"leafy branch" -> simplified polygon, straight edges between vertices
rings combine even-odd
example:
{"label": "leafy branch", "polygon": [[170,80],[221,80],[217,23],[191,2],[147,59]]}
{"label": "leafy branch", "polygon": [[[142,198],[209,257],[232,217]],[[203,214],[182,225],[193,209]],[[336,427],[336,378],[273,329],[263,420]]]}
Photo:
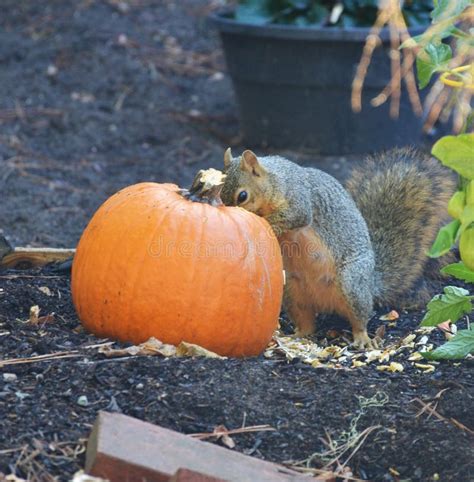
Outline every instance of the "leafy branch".
{"label": "leafy branch", "polygon": [[[428,310],[420,325],[425,326],[436,326],[448,320],[454,323],[458,321],[461,317],[468,314],[472,311],[474,296],[469,294],[469,291],[462,288],[451,286],[447,286],[444,290],[444,294],[437,295],[432,299],[428,305]],[[469,329],[458,331],[453,338],[440,347],[432,351],[421,353],[424,358],[431,360],[462,359],[470,354],[474,354],[474,326]]]}

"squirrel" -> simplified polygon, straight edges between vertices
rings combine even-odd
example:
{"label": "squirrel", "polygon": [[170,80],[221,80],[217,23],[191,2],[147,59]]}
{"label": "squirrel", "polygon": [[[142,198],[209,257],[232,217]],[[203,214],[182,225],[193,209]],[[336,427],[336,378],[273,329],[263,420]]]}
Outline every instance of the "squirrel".
{"label": "squirrel", "polygon": [[[224,154],[224,182],[221,193],[223,204],[231,206],[239,206],[267,219],[280,244],[286,276],[284,307],[290,319],[296,327],[296,336],[306,336],[315,332],[315,319],[319,313],[337,313],[351,323],[355,348],[378,348],[379,341],[368,336],[367,326],[375,305],[402,304],[413,296],[413,289],[424,281],[424,274],[431,262],[426,254],[445,216],[447,203],[455,188],[455,181],[436,160],[409,148],[392,150],[368,159],[361,167],[355,168],[345,188],[332,176],[315,168],[305,168],[280,156],[257,157],[252,151],[246,149],[240,157],[233,158],[230,148]],[[423,290],[417,292],[418,302],[428,294]]]}

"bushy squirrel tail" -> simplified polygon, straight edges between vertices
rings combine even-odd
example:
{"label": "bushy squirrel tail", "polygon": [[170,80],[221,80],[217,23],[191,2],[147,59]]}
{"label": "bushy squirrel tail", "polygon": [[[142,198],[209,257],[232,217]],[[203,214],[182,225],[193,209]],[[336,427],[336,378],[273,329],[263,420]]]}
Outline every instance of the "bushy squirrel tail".
{"label": "bushy squirrel tail", "polygon": [[[456,183],[455,179],[438,161],[412,149],[395,149],[370,158],[359,168],[355,169],[346,186],[366,221],[370,234],[375,254],[376,264],[376,303],[381,304],[405,303],[408,299],[414,300],[412,290],[422,288],[417,301],[425,303],[427,294],[421,292],[425,288],[424,274],[427,269],[433,270],[433,263],[426,255],[435,238],[439,228],[447,218],[447,203],[455,189]],[[421,282],[423,286],[416,286]]]}

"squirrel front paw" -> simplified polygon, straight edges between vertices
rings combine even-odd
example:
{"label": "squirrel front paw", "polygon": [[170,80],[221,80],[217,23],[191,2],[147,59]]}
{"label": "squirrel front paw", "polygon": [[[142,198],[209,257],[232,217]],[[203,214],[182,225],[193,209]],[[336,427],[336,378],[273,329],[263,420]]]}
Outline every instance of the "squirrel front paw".
{"label": "squirrel front paw", "polygon": [[380,348],[380,343],[377,338],[371,339],[368,334],[366,330],[360,331],[353,334],[354,339],[353,346],[358,349],[365,350],[372,350]]}

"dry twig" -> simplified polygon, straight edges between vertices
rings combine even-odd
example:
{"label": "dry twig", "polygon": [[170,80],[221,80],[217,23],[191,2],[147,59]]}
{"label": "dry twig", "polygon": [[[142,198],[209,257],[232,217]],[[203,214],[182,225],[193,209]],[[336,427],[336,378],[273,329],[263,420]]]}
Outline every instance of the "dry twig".
{"label": "dry twig", "polygon": [[[38,355],[30,357],[22,357],[3,360],[0,360],[0,368],[11,365],[26,364],[38,362],[49,361],[60,359],[80,357],[84,355],[77,350],[73,350],[69,351],[65,351],[50,353],[51,354]],[[105,342],[102,343],[80,347],[84,350],[98,348],[109,345],[114,343],[112,342]]]}
{"label": "dry twig", "polygon": [[417,397],[410,402],[417,402],[422,407],[416,415],[415,417],[417,418],[426,412],[429,413],[428,419],[431,415],[435,416],[438,420],[452,424],[458,428],[470,434],[470,435],[474,435],[474,431],[457,420],[451,417],[447,418],[441,415],[436,409],[437,403],[433,406],[433,402],[426,403]]}
{"label": "dry twig", "polygon": [[218,437],[225,435],[229,436],[238,434],[255,432],[270,431],[275,431],[275,429],[269,425],[253,425],[255,426],[242,427],[237,429],[233,429],[229,430],[222,426],[217,426],[213,433],[197,433],[189,434],[190,437],[202,440],[207,438]]}
{"label": "dry twig", "polygon": [[46,117],[61,117],[65,113],[59,109],[45,108],[24,108],[18,103],[14,109],[6,109],[0,110],[0,121],[6,121],[18,119],[22,120],[28,117],[35,117],[35,118],[43,116]]}

